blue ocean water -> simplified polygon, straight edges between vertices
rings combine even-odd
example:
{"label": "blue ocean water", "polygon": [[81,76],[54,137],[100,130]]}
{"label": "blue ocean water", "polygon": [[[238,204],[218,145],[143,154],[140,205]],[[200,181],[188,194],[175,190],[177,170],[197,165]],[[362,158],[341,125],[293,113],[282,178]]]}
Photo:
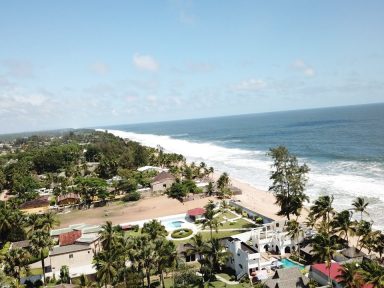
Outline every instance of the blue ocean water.
{"label": "blue ocean water", "polygon": [[336,209],[347,209],[354,198],[358,196],[367,197],[370,204],[369,215],[375,222],[375,228],[384,229],[384,104],[365,105],[257,114],[201,119],[114,126],[107,129],[124,131],[123,136],[153,147],[159,145],[170,151],[185,155],[188,160],[198,162],[203,161],[221,171],[227,171],[232,176],[266,191],[271,183],[269,179],[271,166],[271,161],[266,154],[270,148],[279,145],[284,145],[311,169],[307,191],[312,201],[320,194],[334,194]]}

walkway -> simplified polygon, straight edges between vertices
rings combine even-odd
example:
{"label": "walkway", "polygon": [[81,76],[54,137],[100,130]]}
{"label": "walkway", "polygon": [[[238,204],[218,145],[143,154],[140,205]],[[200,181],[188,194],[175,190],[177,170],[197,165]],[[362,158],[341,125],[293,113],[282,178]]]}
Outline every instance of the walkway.
{"label": "walkway", "polygon": [[216,279],[226,284],[231,285],[235,285],[240,283],[237,281],[232,281],[226,280],[226,279],[222,277],[217,274],[215,274]]}

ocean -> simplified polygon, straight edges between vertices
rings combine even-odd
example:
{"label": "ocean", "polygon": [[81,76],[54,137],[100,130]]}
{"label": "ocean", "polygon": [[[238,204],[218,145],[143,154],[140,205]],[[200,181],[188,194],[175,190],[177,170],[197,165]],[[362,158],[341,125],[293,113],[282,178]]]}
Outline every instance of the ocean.
{"label": "ocean", "polygon": [[374,221],[374,228],[384,230],[384,104],[365,105],[255,114],[188,120],[102,127],[106,129],[124,131],[124,136],[148,146],[161,146],[167,151],[183,154],[188,161],[203,162],[221,172],[226,171],[232,176],[257,188],[267,190],[270,184],[271,159],[267,155],[268,149],[282,144],[298,157],[300,163],[306,163],[310,168],[309,179],[306,191],[312,201],[320,195],[333,194],[335,198],[334,205],[337,210],[350,209],[353,199],[358,196],[368,197],[370,216],[365,218]]}

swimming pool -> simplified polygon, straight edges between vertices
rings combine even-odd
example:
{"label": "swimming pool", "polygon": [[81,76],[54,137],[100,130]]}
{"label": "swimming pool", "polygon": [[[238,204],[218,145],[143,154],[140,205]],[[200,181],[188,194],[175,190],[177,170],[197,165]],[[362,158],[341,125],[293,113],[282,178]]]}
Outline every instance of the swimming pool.
{"label": "swimming pool", "polygon": [[305,268],[304,265],[298,264],[286,258],[282,258],[284,259],[279,260],[284,268],[289,268],[296,267],[300,269],[301,270],[303,270]]}
{"label": "swimming pool", "polygon": [[184,222],[182,221],[168,221],[163,223],[166,228],[181,228],[183,226]]}

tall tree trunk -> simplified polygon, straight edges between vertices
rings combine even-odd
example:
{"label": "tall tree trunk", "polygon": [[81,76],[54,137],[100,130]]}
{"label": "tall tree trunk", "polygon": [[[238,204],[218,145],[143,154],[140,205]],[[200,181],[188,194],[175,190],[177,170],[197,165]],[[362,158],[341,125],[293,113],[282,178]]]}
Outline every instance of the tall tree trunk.
{"label": "tall tree trunk", "polygon": [[150,288],[150,270],[148,269],[146,269],[146,273],[147,283],[147,287]]}
{"label": "tall tree trunk", "polygon": [[44,256],[43,251],[42,250],[41,255],[42,268],[43,274],[43,282],[45,286],[46,283],[45,275],[45,271]]}
{"label": "tall tree trunk", "polygon": [[165,284],[164,279],[163,271],[160,271],[160,276],[162,287],[163,288],[165,288]]}

